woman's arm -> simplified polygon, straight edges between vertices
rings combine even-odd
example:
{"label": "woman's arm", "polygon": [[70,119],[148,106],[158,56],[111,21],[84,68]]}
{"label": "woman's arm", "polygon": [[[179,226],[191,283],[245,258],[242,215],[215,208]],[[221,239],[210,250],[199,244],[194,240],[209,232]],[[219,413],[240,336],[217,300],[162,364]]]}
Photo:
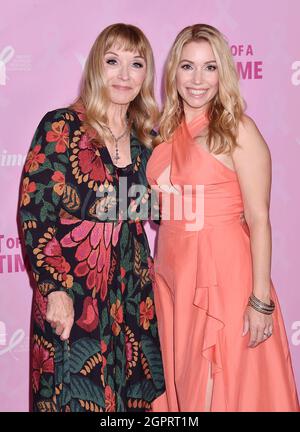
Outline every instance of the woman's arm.
{"label": "woman's arm", "polygon": [[62,339],[67,339],[73,323],[73,303],[70,296],[73,283],[73,276],[69,273],[70,265],[65,259],[57,237],[59,212],[61,207],[61,202],[64,192],[67,169],[70,162],[67,155],[70,138],[74,126],[73,117],[65,110],[56,110],[46,114],[40,123],[36,131],[25,163],[21,181],[21,192],[19,213],[27,254],[29,258],[38,289],[41,294],[48,297],[46,320],[56,329],[56,333],[60,335]]}
{"label": "woman's arm", "polygon": [[240,123],[238,135],[238,142],[239,146],[233,153],[233,160],[237,173],[243,199],[245,218],[250,231],[250,236],[253,270],[253,294],[264,302],[268,303],[270,299],[271,249],[271,227],[269,217],[270,194],[271,184],[271,159],[268,147],[254,122],[248,117],[244,117],[244,121]]}
{"label": "woman's arm", "polygon": [[[250,118],[245,116],[239,126],[238,135],[238,141],[239,147],[234,150],[233,155],[233,160],[237,173],[243,199],[245,218],[249,228],[252,263],[253,284],[252,289],[254,295],[263,302],[269,304],[270,300],[271,276],[271,227],[269,217],[270,194],[271,184],[271,159],[268,147],[255,124]],[[254,347],[266,339],[266,334],[270,335],[272,332],[273,323],[271,315],[266,315],[251,308],[247,307],[244,319],[244,336],[250,329],[250,336],[249,347]]]}

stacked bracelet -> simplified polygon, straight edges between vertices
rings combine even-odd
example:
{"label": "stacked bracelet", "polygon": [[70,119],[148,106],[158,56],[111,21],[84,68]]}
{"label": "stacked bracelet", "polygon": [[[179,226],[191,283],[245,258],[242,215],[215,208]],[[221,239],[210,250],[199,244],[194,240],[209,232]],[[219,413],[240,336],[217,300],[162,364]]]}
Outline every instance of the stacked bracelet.
{"label": "stacked bracelet", "polygon": [[275,305],[273,301],[271,300],[270,299],[270,304],[265,303],[260,300],[252,294],[251,295],[249,298],[249,300],[248,305],[255,309],[257,311],[268,315],[272,314],[275,308]]}

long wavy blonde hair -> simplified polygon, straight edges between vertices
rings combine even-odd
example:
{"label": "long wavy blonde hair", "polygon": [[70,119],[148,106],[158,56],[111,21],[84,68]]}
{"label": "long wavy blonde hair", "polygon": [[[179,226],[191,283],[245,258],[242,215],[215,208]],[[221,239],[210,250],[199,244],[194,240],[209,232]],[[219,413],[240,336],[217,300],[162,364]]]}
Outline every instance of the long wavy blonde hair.
{"label": "long wavy blonde hair", "polygon": [[81,86],[79,96],[70,107],[70,108],[84,112],[84,126],[93,138],[94,142],[99,145],[104,145],[104,141],[111,137],[107,127],[108,126],[107,111],[109,100],[103,76],[103,61],[105,53],[113,46],[132,52],[136,52],[145,59],[146,65],[146,77],[144,81],[140,92],[133,101],[130,102],[127,113],[128,117],[128,122],[133,125],[138,139],[147,146],[151,146],[152,142],[151,132],[158,121],[158,108],[154,96],[154,61],[152,49],[148,40],[142,31],[135,26],[121,23],[117,23],[106,27],[99,35],[95,41],[91,49],[86,62],[81,82]]}
{"label": "long wavy blonde hair", "polygon": [[164,84],[165,94],[165,101],[161,116],[159,128],[159,134],[155,140],[155,144],[164,141],[169,141],[178,126],[184,117],[184,112],[182,99],[177,90],[176,83],[176,74],[180,60],[183,47],[190,42],[208,41],[210,44],[216,60],[219,76],[219,87],[218,92],[208,107],[209,128],[207,140],[210,151],[216,154],[225,153],[230,153],[237,145],[236,141],[238,124],[242,118],[244,110],[244,102],[240,93],[238,81],[238,76],[232,56],[227,42],[222,34],[215,28],[206,24],[197,24],[185,28],[178,34],[168,56],[165,69],[165,80]]}

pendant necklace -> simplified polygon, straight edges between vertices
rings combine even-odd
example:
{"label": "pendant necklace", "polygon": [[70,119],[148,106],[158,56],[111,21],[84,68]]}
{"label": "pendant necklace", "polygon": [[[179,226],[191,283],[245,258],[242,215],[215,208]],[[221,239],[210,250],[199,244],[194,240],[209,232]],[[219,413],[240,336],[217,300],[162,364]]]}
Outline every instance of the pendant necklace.
{"label": "pendant necklace", "polygon": [[111,129],[107,126],[108,129],[114,141],[115,145],[115,153],[114,160],[117,165],[119,159],[120,159],[119,153],[118,142],[127,134],[128,130],[128,125],[127,123],[126,128],[122,134],[118,137],[115,136]]}

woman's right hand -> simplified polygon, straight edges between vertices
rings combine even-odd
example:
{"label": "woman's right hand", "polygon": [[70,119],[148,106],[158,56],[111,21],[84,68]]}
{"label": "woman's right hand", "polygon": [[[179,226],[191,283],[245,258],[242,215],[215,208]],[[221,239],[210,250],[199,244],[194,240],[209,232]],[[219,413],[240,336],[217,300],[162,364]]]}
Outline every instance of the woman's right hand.
{"label": "woman's right hand", "polygon": [[64,341],[68,339],[74,322],[74,311],[73,302],[70,296],[66,293],[62,291],[56,291],[48,294],[48,300],[46,316],[46,320],[56,332],[56,334],[60,336],[60,339]]}

